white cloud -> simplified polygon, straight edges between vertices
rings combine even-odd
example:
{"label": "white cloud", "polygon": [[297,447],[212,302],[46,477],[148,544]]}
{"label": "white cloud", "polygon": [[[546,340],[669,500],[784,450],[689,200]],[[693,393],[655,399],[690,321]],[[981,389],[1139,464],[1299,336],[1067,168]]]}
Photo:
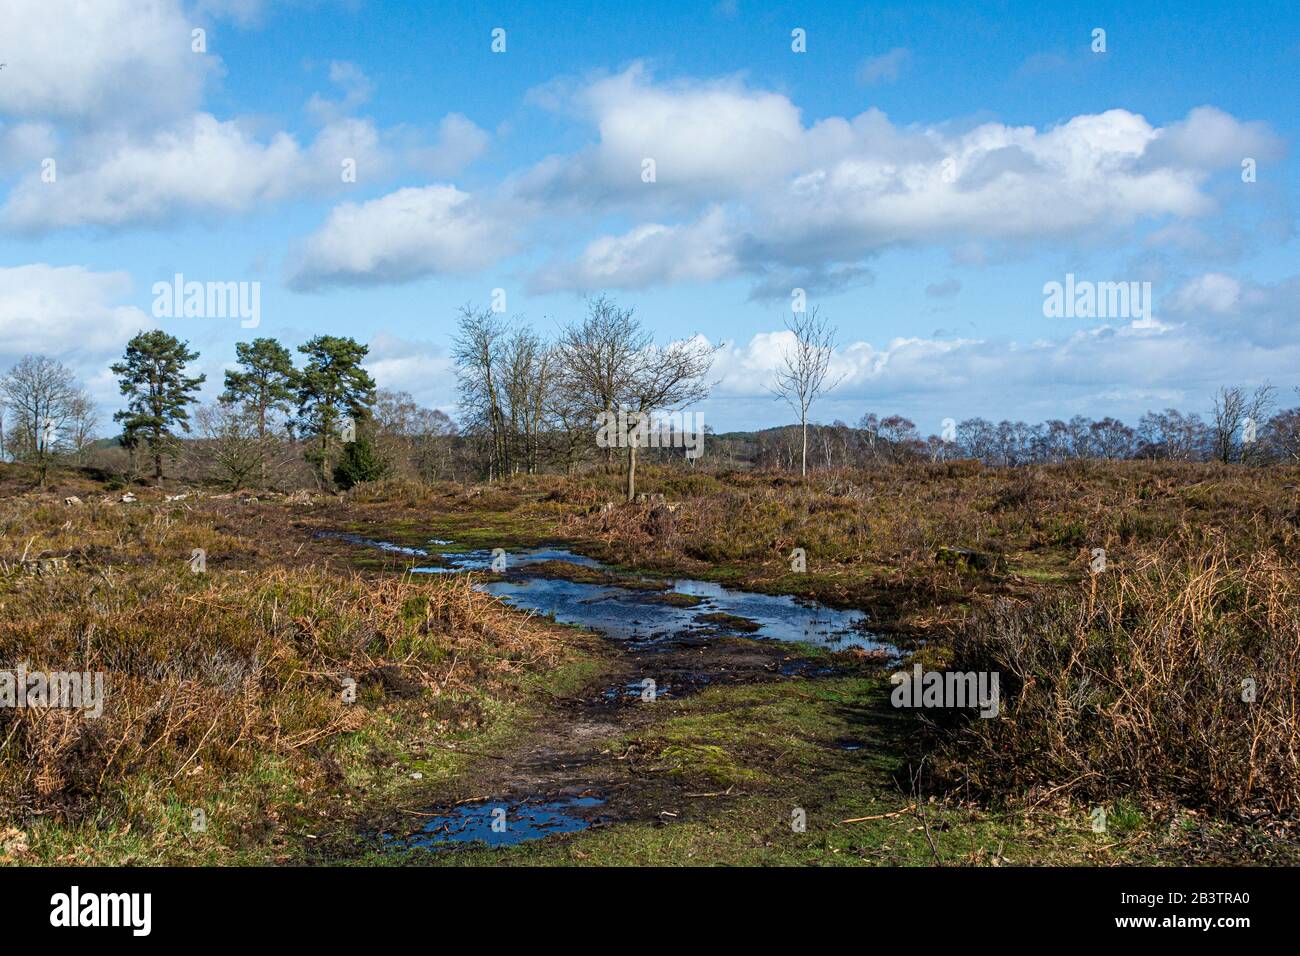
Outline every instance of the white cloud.
{"label": "white cloud", "polygon": [[[138,224],[161,225],[181,217],[248,212],[290,198],[341,192],[343,159],[355,160],[358,181],[372,183],[411,168],[438,176],[452,175],[485,152],[488,135],[459,113],[444,116],[432,141],[426,128],[405,125],[384,131],[354,113],[370,99],[375,86],[356,63],[330,61],[328,80],[341,93],[333,99],[316,92],[305,109],[321,129],[309,144],[285,132],[262,132],[265,121],[219,117],[200,110],[207,83],[224,70],[212,36],[207,36],[208,52],[193,51],[191,31],[209,25],[208,16],[254,26],[272,0],[207,0],[188,10],[179,0],[10,0],[2,14],[4,74],[0,83],[0,175],[12,181],[0,217],[6,230],[32,235],[88,226],[114,230]],[[40,163],[48,157],[58,163],[52,183]]]}
{"label": "white cloud", "polygon": [[456,174],[483,155],[490,142],[490,135],[460,113],[449,113],[440,121],[436,140],[431,144],[424,143],[418,131],[402,128],[394,132],[403,163],[411,168],[434,177],[446,177]]}
{"label": "white cloud", "polygon": [[[963,131],[947,125],[899,127],[874,108],[852,118],[830,117],[805,126],[795,105],[783,95],[751,88],[735,79],[697,83],[655,84],[642,64],[574,90],[558,83],[534,94],[534,101],[572,109],[595,125],[599,143],[571,156],[552,157],[508,183],[505,194],[554,218],[587,210],[618,211],[641,221],[622,232],[590,239],[574,264],[549,264],[533,279],[538,286],[583,288],[602,278],[611,287],[633,288],[737,273],[765,277],[804,270],[816,276],[865,274],[864,261],[899,243],[942,245],[955,249],[985,242],[1076,241],[1120,234],[1142,220],[1186,221],[1216,208],[1203,186],[1211,171],[1240,162],[1226,144],[1239,139],[1265,155],[1277,145],[1263,124],[1240,123],[1221,111],[1200,107],[1181,122],[1159,129],[1137,114],[1121,109],[1079,116],[1047,129],[988,122]],[[656,160],[656,182],[641,181],[644,158]]]}
{"label": "white cloud", "polygon": [[1258,161],[1275,158],[1282,153],[1282,141],[1263,122],[1242,122],[1212,105],[1192,109],[1186,118],[1159,131],[1147,157],[1150,162],[1181,165],[1204,169],[1238,167],[1243,159],[1250,157]]}
{"label": "white cloud", "polygon": [[469,194],[449,185],[435,185],[421,188],[404,188],[363,204],[345,203],[333,209],[323,225],[300,245],[290,266],[290,286],[302,291],[330,285],[364,284],[407,281],[433,274],[473,272],[513,252],[512,226]]}
{"label": "white cloud", "polygon": [[193,24],[174,0],[7,0],[3,10],[4,80],[0,85],[0,113],[20,117],[65,120],[91,125],[149,122],[159,117],[178,116],[198,106],[206,79],[220,72],[220,59],[214,54],[195,54],[190,47]]}
{"label": "white cloud", "polygon": [[1238,305],[1242,289],[1241,284],[1236,278],[1220,273],[1206,273],[1190,281],[1175,293],[1172,305],[1177,312],[1188,313],[1202,310],[1220,314],[1228,313]]}
{"label": "white cloud", "polygon": [[345,94],[338,100],[328,99],[315,92],[306,105],[307,113],[322,125],[334,122],[350,114],[358,107],[369,101],[375,87],[361,68],[352,62],[335,60],[329,63],[329,80]]}
{"label": "white cloud", "polygon": [[101,366],[108,356],[116,355],[130,336],[143,329],[153,327],[154,321],[140,308],[122,303],[131,290],[131,277],[125,272],[92,272],[80,266],[57,267],[46,264],[34,264],[0,269],[0,354],[10,361],[29,353],[44,354],[57,359],[78,358]]}
{"label": "white cloud", "polygon": [[[533,93],[534,102],[571,108],[598,128],[599,143],[588,151],[547,161],[522,177],[516,186],[519,196],[556,201],[567,199],[580,203],[631,199],[650,202],[687,197],[716,199],[759,187],[795,169],[801,160],[794,152],[805,138],[797,109],[784,95],[749,89],[736,79],[654,86],[644,65],[636,64],[620,74],[599,79],[572,93],[561,86]],[[643,182],[643,162],[649,158],[655,162],[655,183]]]}
{"label": "white cloud", "polygon": [[[1014,417],[1031,422],[1083,412],[1099,416],[1111,413],[1132,423],[1157,403],[1203,412],[1214,389],[1225,383],[1291,382],[1300,353],[1299,337],[1270,345],[1193,326],[1133,323],[1126,326],[1083,329],[1061,339],[1026,342],[1000,339],[906,337],[879,344],[856,339],[840,346],[831,363],[831,376],[843,378],[841,384],[814,407],[814,421],[857,420],[865,411],[901,412],[913,418],[923,430],[938,432],[943,417]],[[753,423],[772,423],[774,413],[754,411],[754,401],[765,396],[791,335],[780,331],[757,333],[747,342],[728,345],[719,354],[712,373],[721,380],[709,399],[709,408],[731,410],[725,417]]]}
{"label": "white cloud", "polygon": [[32,122],[20,122],[10,125],[0,124],[0,177],[15,176],[38,167],[43,159],[53,156],[56,148],[57,136],[55,129],[47,123],[36,121]]}
{"label": "white cloud", "polygon": [[369,351],[365,365],[380,388],[410,392],[417,400],[431,407],[443,407],[455,393],[456,383],[455,366],[445,348],[428,342],[412,341],[381,332],[373,337],[368,344]]}
{"label": "white cloud", "polygon": [[[1272,283],[1252,281],[1216,272],[1208,272],[1190,279],[1171,295],[1166,315],[1173,319],[1222,338],[1228,351],[1263,348],[1284,348],[1300,342],[1300,317],[1297,306],[1300,301],[1300,274]],[[1283,379],[1295,379],[1294,370]]]}
{"label": "white cloud", "polygon": [[244,124],[199,113],[143,138],[121,131],[99,133],[81,142],[76,150],[59,163],[56,181],[46,183],[35,170],[14,187],[0,216],[7,228],[31,234],[78,226],[117,227],[134,223],[163,223],[183,214],[244,212],[260,204],[312,191],[341,189],[341,163],[344,158],[356,159],[359,169],[371,171],[387,163],[380,151],[377,133],[368,121],[343,120],[324,128],[306,150],[286,133],[278,133],[261,143]]}
{"label": "white cloud", "polygon": [[652,223],[639,226],[620,236],[599,238],[588,245],[575,262],[538,273],[535,284],[540,290],[563,289],[597,290],[607,288],[637,288],[664,282],[706,282],[726,277],[734,272],[737,265],[732,236],[727,233],[722,213],[716,209],[707,213],[697,222],[682,226],[668,226]]}

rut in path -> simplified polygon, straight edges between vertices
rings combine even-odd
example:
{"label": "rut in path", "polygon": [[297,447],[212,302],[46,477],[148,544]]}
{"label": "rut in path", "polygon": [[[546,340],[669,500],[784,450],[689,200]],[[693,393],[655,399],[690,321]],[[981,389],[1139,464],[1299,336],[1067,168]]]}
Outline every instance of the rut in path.
{"label": "rut in path", "polygon": [[[619,649],[615,666],[600,682],[579,696],[561,699],[513,745],[494,754],[461,750],[478,758],[470,772],[458,778],[427,809],[414,812],[399,841],[408,845],[441,845],[477,839],[492,845],[507,845],[563,832],[630,821],[649,822],[680,818],[701,800],[725,795],[698,793],[682,779],[648,771],[644,756],[625,744],[625,739],[665,718],[667,702],[708,686],[786,680],[829,670],[824,660],[791,657],[792,647],[740,638],[691,635],[658,639],[649,647],[630,647],[624,642],[609,642]],[[648,700],[644,680],[654,681],[654,700]]]}

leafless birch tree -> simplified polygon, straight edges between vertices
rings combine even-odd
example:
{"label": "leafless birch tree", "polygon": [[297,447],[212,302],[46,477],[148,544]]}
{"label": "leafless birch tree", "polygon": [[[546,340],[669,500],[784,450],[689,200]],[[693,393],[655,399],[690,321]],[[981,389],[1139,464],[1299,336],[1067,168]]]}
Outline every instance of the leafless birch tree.
{"label": "leafless birch tree", "polygon": [[793,313],[784,325],[794,336],[794,344],[783,352],[781,365],[776,374],[775,385],[770,389],[777,397],[784,400],[799,417],[802,435],[801,464],[801,476],[807,476],[808,424],[809,411],[818,398],[835,387],[843,377],[827,382],[830,363],[835,347],[836,329],[820,316],[816,306],[806,311]]}

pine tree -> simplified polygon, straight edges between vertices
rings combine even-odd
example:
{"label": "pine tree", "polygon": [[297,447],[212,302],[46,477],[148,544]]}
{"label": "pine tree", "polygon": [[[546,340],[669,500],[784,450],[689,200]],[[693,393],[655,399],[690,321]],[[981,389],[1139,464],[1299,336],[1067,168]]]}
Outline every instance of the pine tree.
{"label": "pine tree", "polygon": [[379,480],[387,475],[390,467],[388,461],[382,458],[366,435],[359,435],[356,440],[345,444],[338,463],[334,470],[334,480],[341,489],[346,490],[362,482]]}
{"label": "pine tree", "polygon": [[243,370],[226,370],[225,375],[225,390],[219,400],[228,403],[238,403],[255,417],[259,440],[266,440],[268,417],[276,411],[288,412],[295,397],[296,374],[290,351],[273,338],[258,338],[249,343],[236,343],[237,362]]}
{"label": "pine tree", "polygon": [[127,409],[116,413],[113,420],[124,423],[123,442],[132,448],[143,437],[153,458],[155,480],[162,478],[162,455],[167,443],[174,438],[173,429],[178,426],[187,433],[190,429],[186,406],[196,401],[192,395],[205,380],[206,376],[189,377],[184,374],[186,365],[200,357],[189,349],[187,344],[159,329],[140,333],[128,342],[123,361],[111,366],[111,371],[120,377],[120,393],[128,397]]}
{"label": "pine tree", "polygon": [[308,360],[296,380],[299,424],[304,435],[314,437],[316,446],[308,457],[316,466],[322,480],[330,474],[329,459],[332,450],[341,438],[345,418],[351,418],[354,426],[366,418],[375,400],[376,383],[361,365],[369,349],[349,337],[317,336],[298,348]]}
{"label": "pine tree", "polygon": [[225,375],[225,390],[219,399],[222,403],[237,404],[255,421],[257,433],[258,467],[262,486],[266,484],[266,459],[268,451],[268,419],[276,412],[287,413],[296,394],[295,390],[297,375],[290,352],[273,338],[258,338],[249,343],[236,343],[237,362],[243,370],[226,370]]}

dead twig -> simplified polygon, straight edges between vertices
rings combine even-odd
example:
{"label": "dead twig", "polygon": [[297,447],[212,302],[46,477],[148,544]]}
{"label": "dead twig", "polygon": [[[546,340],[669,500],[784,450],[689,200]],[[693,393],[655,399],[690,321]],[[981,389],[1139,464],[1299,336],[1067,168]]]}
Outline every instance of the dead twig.
{"label": "dead twig", "polygon": [[840,824],[851,824],[897,817],[905,814],[917,809],[917,804],[913,803],[902,809],[896,811],[880,814],[851,818],[839,821]]}

